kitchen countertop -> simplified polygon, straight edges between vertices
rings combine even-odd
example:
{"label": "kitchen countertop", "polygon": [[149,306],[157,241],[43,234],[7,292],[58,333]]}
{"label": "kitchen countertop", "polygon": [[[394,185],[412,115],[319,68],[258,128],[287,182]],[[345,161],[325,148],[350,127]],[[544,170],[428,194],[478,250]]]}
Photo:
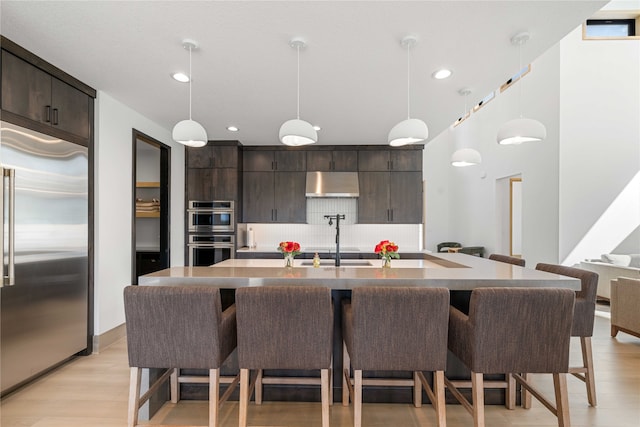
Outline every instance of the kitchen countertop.
{"label": "kitchen countertop", "polygon": [[[237,252],[248,253],[279,253],[276,246],[259,246],[252,248],[245,246],[237,249]],[[331,246],[317,246],[301,247],[300,252],[305,253],[335,253],[335,245]],[[340,249],[340,253],[374,253],[373,247],[341,246]],[[432,253],[428,250],[422,250],[416,249],[414,250],[403,248],[403,251],[399,253],[402,258],[402,253]]]}
{"label": "kitchen countertop", "polygon": [[[403,260],[392,260],[392,268],[381,268],[381,260],[343,260],[339,268],[326,261],[318,268],[301,264],[310,260],[295,259],[293,268],[285,268],[283,259],[229,259],[209,267],[173,267],[139,277],[139,285],[206,285],[224,288],[235,288],[251,286],[290,285],[329,286],[333,289],[350,289],[361,286],[385,286],[392,285],[430,287],[446,287],[452,290],[471,290],[477,287],[499,286],[534,287],[562,287],[576,290],[580,290],[580,281],[576,279],[528,268],[524,268],[469,255],[453,253],[441,253],[437,255],[425,254],[423,259]],[[354,265],[368,261],[372,264],[367,266]]]}

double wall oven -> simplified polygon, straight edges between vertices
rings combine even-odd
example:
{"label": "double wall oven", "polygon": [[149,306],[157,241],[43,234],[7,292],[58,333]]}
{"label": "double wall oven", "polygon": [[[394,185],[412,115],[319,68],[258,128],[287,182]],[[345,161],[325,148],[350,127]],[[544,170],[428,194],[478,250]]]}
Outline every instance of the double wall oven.
{"label": "double wall oven", "polygon": [[187,245],[189,266],[208,266],[235,257],[235,214],[233,201],[189,201],[187,212],[188,234]]}

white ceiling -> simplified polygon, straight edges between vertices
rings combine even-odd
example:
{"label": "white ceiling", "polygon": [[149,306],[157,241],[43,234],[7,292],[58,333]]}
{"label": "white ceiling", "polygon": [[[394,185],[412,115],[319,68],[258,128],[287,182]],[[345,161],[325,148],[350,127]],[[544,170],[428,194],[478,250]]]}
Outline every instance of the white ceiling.
{"label": "white ceiling", "polygon": [[[512,35],[527,30],[532,37],[522,50],[523,65],[535,59],[608,2],[604,0],[534,1],[104,1],[0,1],[2,34],[87,84],[106,93],[170,130],[175,123],[188,117],[188,86],[174,81],[169,75],[176,71],[188,71],[188,52],[181,47],[183,38],[195,39],[201,47],[193,53],[193,118],[203,124],[210,139],[237,139],[246,145],[277,145],[280,124],[296,116],[296,51],[289,46],[290,38],[301,35],[309,44],[300,54],[301,99],[300,118],[321,126],[319,145],[385,144],[390,127],[407,117],[407,53],[399,44],[404,35],[416,35],[420,41],[411,51],[411,116],[426,121],[432,138],[447,128],[462,113],[464,101],[457,91],[465,86],[474,89],[468,100],[469,108],[518,71],[518,49],[509,43]],[[448,80],[435,81],[430,75],[439,67],[451,68],[454,74]],[[240,132],[227,132],[227,125],[238,125]]]}

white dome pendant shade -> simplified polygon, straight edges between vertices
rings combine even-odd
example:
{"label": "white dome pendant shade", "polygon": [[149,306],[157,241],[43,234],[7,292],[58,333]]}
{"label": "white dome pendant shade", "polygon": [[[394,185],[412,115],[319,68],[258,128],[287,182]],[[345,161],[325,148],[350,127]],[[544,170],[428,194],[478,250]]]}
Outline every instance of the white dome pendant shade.
{"label": "white dome pendant shade", "polygon": [[546,127],[537,120],[525,118],[518,118],[509,121],[503,124],[498,131],[497,136],[498,143],[502,145],[517,145],[526,142],[532,142],[541,141],[546,138]]}
{"label": "white dome pendant shade", "polygon": [[[497,135],[497,142],[502,145],[518,145],[527,142],[535,142],[544,140],[546,137],[546,127],[540,122],[536,120],[527,118],[523,118],[521,113],[519,118],[511,120],[503,124],[499,129]],[[530,37],[529,32],[522,32],[515,35],[511,38],[511,43],[519,47],[519,72],[522,72],[522,64],[521,55],[522,45],[526,43]],[[519,102],[520,111],[522,111],[522,80],[519,83]],[[520,75],[519,79],[522,79],[522,75]]]}
{"label": "white dome pendant shade", "polygon": [[317,142],[317,132],[310,123],[300,119],[292,119],[285,122],[280,128],[279,137],[282,143],[291,146],[299,146],[311,144]]}
{"label": "white dome pendant shade", "polygon": [[417,42],[417,38],[413,36],[406,36],[401,41],[401,45],[407,48],[407,119],[400,122],[393,127],[389,133],[388,138],[389,145],[396,147],[411,144],[428,139],[428,128],[424,121],[410,118],[410,50]]}
{"label": "white dome pendant shade", "polygon": [[411,119],[409,118],[395,125],[389,133],[388,140],[390,145],[396,147],[415,143],[424,140],[428,137],[428,127],[421,119]]}
{"label": "white dome pendant shade", "polygon": [[475,165],[480,164],[482,160],[480,154],[477,150],[469,148],[464,148],[458,150],[454,152],[451,158],[451,165],[458,167],[463,167]]}
{"label": "white dome pendant shade", "polygon": [[284,144],[290,146],[301,146],[316,143],[318,139],[317,132],[310,123],[300,119],[299,109],[300,111],[300,68],[299,64],[300,52],[300,48],[306,47],[306,42],[300,38],[295,38],[290,41],[290,47],[297,49],[297,115],[296,119],[292,119],[284,122],[280,128],[279,135],[280,141]]}
{"label": "white dome pendant shade", "polygon": [[174,126],[172,133],[173,140],[184,145],[191,147],[204,147],[207,143],[207,137],[206,130],[196,121],[189,119],[181,121]]}
{"label": "white dome pendant shade", "polygon": [[[476,122],[471,122],[472,119],[471,114],[467,109],[467,97],[472,92],[470,88],[464,87],[457,92],[464,97],[464,110],[461,117],[453,129],[455,138],[459,144],[464,146],[477,137],[475,127],[470,126]],[[461,148],[454,152],[451,157],[451,165],[457,167],[466,167],[476,165],[481,163],[482,159],[479,151],[471,148]]]}
{"label": "white dome pendant shade", "polygon": [[183,42],[183,47],[189,50],[189,119],[180,121],[174,127],[172,131],[172,137],[174,141],[189,147],[202,147],[206,145],[208,140],[206,131],[203,126],[191,119],[192,99],[191,89],[192,81],[191,56],[192,50],[197,48],[197,44],[194,40],[185,39]]}

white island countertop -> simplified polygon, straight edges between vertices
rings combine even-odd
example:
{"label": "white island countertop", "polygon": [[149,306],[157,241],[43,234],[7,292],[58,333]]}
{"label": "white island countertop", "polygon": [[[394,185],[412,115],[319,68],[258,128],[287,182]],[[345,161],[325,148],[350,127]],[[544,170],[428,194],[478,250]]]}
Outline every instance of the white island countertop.
{"label": "white island countertop", "polygon": [[333,289],[349,289],[362,286],[387,286],[446,287],[452,290],[471,290],[475,288],[495,286],[504,287],[558,287],[580,290],[580,281],[577,279],[528,268],[524,268],[469,255],[453,253],[442,253],[435,255],[425,254],[423,259],[399,260],[393,259],[391,268],[381,268],[381,260],[342,260],[340,267],[335,267],[332,260],[323,260],[319,268],[313,268],[309,259],[296,259],[292,268],[284,267],[284,259],[229,259],[209,267],[173,267],[139,277],[139,285],[205,285],[223,288],[235,288],[251,286],[292,285],[329,286]]}

